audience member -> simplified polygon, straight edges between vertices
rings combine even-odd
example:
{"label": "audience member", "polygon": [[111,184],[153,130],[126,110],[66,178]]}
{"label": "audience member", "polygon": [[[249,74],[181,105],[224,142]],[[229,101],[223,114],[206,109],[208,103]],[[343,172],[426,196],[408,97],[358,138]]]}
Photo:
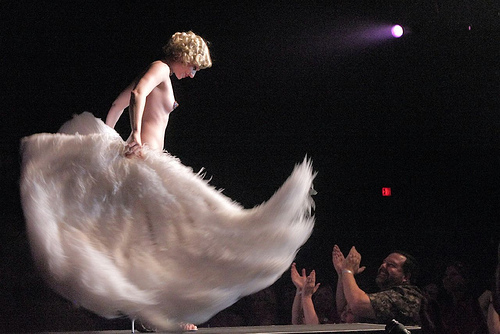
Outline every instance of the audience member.
{"label": "audience member", "polygon": [[361,322],[389,323],[393,318],[404,325],[420,325],[420,311],[423,295],[419,289],[411,283],[416,275],[418,268],[416,261],[411,255],[400,251],[394,252],[388,255],[378,269],[378,274],[375,280],[381,291],[376,293],[367,293],[360,289],[354,276],[360,273],[366,268],[360,267],[361,255],[353,246],[346,258],[336,244],[333,249],[332,258],[333,264],[339,277],[337,285],[336,299],[337,305],[337,310],[343,310],[347,304],[355,317]]}
{"label": "audience member", "polygon": [[204,324],[198,326],[199,328],[206,327],[238,327],[247,325],[245,317],[241,313],[240,309],[240,305],[238,303],[232,305],[232,306],[221,311],[214,316],[208,321]]}
{"label": "audience member", "polygon": [[248,310],[251,316],[248,320],[248,324],[251,326],[260,326],[275,325],[277,321],[277,307],[275,290],[273,285],[264,289],[247,297],[248,305]]}
{"label": "audience member", "polygon": [[500,245],[499,243],[498,249],[498,253],[497,266],[495,274],[495,281],[492,295],[492,299],[493,305],[497,313],[500,313]]}
{"label": "audience member", "polygon": [[420,309],[421,324],[423,332],[427,334],[439,334],[443,333],[443,328],[440,310],[439,300],[439,296],[440,290],[436,283],[430,283],[424,286],[423,291],[424,298],[422,298],[421,311]]}
{"label": "audience member", "polygon": [[308,277],[304,268],[301,275],[297,271],[295,262],[291,267],[291,275],[292,281],[296,287],[296,292],[292,309],[292,324],[328,324],[344,322],[355,323],[355,318],[350,309],[346,307],[342,312],[337,313],[333,305],[335,305],[334,293],[330,284],[324,284],[316,283],[316,274],[313,269]]}
{"label": "audience member", "polygon": [[346,304],[340,315],[340,322],[343,323],[353,323],[358,322],[357,318],[356,317],[353,313],[352,311],[347,304]]}
{"label": "audience member", "polygon": [[280,279],[276,284],[277,297],[278,309],[278,320],[277,325],[288,325],[292,323],[292,313],[289,311],[293,309],[293,303],[295,298],[296,292],[296,288],[292,281],[287,276],[286,279]]}
{"label": "audience member", "polygon": [[462,333],[486,333],[486,323],[477,298],[471,292],[469,284],[469,271],[464,263],[456,261],[447,265],[442,282],[446,294],[440,303],[440,311],[443,324],[443,333],[451,333],[455,334]]}
{"label": "audience member", "polygon": [[491,334],[500,334],[500,317],[493,304],[493,295],[491,301],[489,305],[488,310],[487,321],[488,333]]}
{"label": "audience member", "polygon": [[499,317],[500,311],[500,245],[499,243],[498,252],[498,259],[494,282],[492,292],[488,309],[487,321],[487,325],[489,334],[500,334],[500,315]]}
{"label": "audience member", "polygon": [[315,272],[313,269],[308,277],[304,268],[300,275],[296,268],[296,263],[293,263],[291,267],[291,279],[297,289],[292,308],[292,324],[319,324],[319,320],[314,307],[312,296],[317,290],[321,284],[315,282]]}
{"label": "audience member", "polygon": [[489,306],[492,302],[492,291],[490,290],[485,290],[478,298],[478,302],[481,310],[485,319],[487,318]]}
{"label": "audience member", "polygon": [[340,318],[336,311],[335,306],[335,298],[333,290],[331,285],[327,283],[322,283],[317,290],[313,297],[315,308],[320,324],[327,324],[338,323],[340,322]]}

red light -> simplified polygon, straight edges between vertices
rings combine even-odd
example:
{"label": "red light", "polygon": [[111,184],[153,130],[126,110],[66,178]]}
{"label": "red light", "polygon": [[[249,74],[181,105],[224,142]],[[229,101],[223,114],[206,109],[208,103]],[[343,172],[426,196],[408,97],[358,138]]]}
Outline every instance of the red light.
{"label": "red light", "polygon": [[391,188],[389,187],[383,187],[382,190],[382,196],[391,196]]}

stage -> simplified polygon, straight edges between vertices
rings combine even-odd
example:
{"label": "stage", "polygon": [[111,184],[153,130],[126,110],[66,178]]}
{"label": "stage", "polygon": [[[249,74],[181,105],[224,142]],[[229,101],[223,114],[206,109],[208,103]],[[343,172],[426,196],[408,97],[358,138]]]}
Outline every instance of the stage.
{"label": "stage", "polygon": [[[351,324],[336,324],[314,325],[291,325],[269,326],[228,327],[199,328],[197,331],[182,332],[185,333],[208,334],[222,334],[226,333],[237,334],[243,334],[247,333],[258,334],[299,334],[308,333],[308,334],[319,333],[385,333],[385,325],[377,324],[355,323]],[[129,330],[120,330],[118,331],[82,332],[68,332],[72,334],[87,333],[118,334],[126,334],[132,332]],[[416,333],[421,333],[420,327],[414,326],[409,326],[405,327],[413,334]],[[157,333],[170,333],[158,331]],[[137,329],[135,333],[140,333]]]}
{"label": "stage", "polygon": [[[279,334],[326,333],[385,333],[385,325],[378,324],[356,323],[351,324],[335,324],[313,325],[291,325],[269,326],[237,327],[205,328],[200,328],[197,332],[201,334],[212,334],[227,333],[242,334],[246,333],[261,334],[268,333]],[[411,331],[411,333],[420,333],[420,327],[412,326],[408,326],[407,329]]]}

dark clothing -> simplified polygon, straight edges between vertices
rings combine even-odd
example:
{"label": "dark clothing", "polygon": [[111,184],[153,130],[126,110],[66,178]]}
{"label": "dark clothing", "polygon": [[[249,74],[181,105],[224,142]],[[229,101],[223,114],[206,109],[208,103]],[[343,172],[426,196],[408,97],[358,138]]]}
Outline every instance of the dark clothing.
{"label": "dark clothing", "polygon": [[478,298],[470,297],[456,302],[449,300],[448,302],[441,305],[441,313],[443,324],[443,334],[461,334],[459,333],[469,334],[473,333],[478,334],[485,334],[488,332],[487,325],[477,299]]}
{"label": "dark clothing", "polygon": [[[404,325],[421,325],[419,313],[421,306],[423,295],[418,287],[408,284],[403,284],[388,288],[388,289],[375,293],[368,294],[373,309],[374,309],[376,318],[375,323],[387,323],[393,319],[394,319]],[[373,322],[373,318],[368,321]]]}

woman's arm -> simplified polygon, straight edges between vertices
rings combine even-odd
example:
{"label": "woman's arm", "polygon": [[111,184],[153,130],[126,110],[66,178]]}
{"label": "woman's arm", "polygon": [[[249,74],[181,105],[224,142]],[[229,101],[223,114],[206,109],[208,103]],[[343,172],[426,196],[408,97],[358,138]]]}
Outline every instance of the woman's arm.
{"label": "woman's arm", "polygon": [[495,310],[492,303],[490,303],[488,309],[487,323],[488,327],[489,334],[500,334],[500,317],[498,313]]}
{"label": "woman's arm", "polygon": [[302,291],[306,280],[305,269],[302,270],[302,275],[299,274],[296,268],[296,263],[292,263],[290,271],[291,271],[291,279],[296,288],[296,292],[293,303],[292,308],[292,324],[295,325],[304,324],[304,316],[302,308],[302,304],[301,300],[302,296]]}
{"label": "woman's arm", "polygon": [[297,289],[294,299],[292,307],[292,323],[293,325],[297,325],[304,324],[304,315],[302,309],[302,304],[301,300],[302,296],[302,291],[301,291]]}
{"label": "woman's arm", "polygon": [[126,89],[121,92],[112,104],[108,112],[106,119],[106,124],[112,128],[114,128],[116,124],[121,116],[125,108],[129,105],[130,97],[131,92],[134,84],[130,84]]}
{"label": "woman's arm", "polygon": [[316,312],[314,306],[312,299],[312,295],[316,292],[320,284],[315,284],[315,272],[313,269],[308,277],[304,286],[302,294],[302,306],[304,317],[304,323],[311,325],[315,324],[319,324],[319,320]]}

